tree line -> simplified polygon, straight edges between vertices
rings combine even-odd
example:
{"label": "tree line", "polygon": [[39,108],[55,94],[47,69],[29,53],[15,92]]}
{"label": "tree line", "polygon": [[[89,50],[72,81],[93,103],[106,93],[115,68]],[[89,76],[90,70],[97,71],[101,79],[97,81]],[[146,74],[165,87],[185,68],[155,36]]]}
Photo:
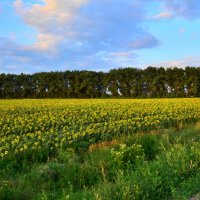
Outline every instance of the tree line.
{"label": "tree line", "polygon": [[196,68],[195,67],[177,68],[162,68],[149,67],[145,69],[131,68],[125,68],[113,69],[108,72],[82,71],[49,72],[45,72],[32,74],[22,74],[18,75],[12,74],[0,74],[0,98],[104,98],[108,97],[117,98],[153,98],[176,97],[200,97],[200,67]]}

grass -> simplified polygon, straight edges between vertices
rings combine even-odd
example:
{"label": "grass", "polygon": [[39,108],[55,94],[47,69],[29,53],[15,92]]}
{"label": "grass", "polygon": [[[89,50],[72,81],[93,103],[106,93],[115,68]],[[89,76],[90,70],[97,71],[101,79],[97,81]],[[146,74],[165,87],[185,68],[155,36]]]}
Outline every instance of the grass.
{"label": "grass", "polygon": [[56,199],[63,200],[67,199],[74,200],[132,200],[140,200],[147,199],[151,200],[170,199],[179,200],[189,199],[193,197],[197,199],[200,192],[200,127],[191,127],[187,127],[179,131],[173,129],[161,130],[147,134],[137,134],[116,138],[111,141],[94,144],[84,151],[76,149],[69,149],[64,152],[60,152],[57,156],[46,162],[41,162],[13,161],[1,162],[0,183],[0,200],[22,200]]}

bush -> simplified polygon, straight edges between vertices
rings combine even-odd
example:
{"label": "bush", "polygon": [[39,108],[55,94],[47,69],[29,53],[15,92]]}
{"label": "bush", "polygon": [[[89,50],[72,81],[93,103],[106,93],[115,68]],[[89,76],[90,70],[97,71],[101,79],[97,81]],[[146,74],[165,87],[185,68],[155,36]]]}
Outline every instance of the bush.
{"label": "bush", "polygon": [[136,167],[136,166],[141,164],[144,160],[144,150],[143,150],[141,145],[134,144],[131,146],[129,147],[125,145],[127,144],[120,144],[117,149],[112,149],[111,151],[114,167],[117,169],[127,169]]}
{"label": "bush", "polygon": [[149,160],[153,160],[155,157],[159,152],[159,141],[156,135],[148,134],[149,135],[145,135],[141,137],[140,138],[140,145],[141,143],[143,150],[144,148],[145,158],[145,159]]}

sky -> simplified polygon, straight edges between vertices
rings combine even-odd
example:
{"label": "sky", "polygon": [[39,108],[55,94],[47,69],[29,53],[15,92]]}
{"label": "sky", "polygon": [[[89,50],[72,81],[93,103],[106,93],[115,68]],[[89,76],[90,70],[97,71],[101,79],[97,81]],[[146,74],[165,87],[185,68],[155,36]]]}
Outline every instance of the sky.
{"label": "sky", "polygon": [[114,68],[127,67],[131,67],[144,68],[149,66],[162,67],[171,67],[200,66],[200,4],[199,0],[94,0],[0,0],[0,73],[13,73],[17,74],[24,73],[32,73],[48,71],[82,70],[107,71]]}

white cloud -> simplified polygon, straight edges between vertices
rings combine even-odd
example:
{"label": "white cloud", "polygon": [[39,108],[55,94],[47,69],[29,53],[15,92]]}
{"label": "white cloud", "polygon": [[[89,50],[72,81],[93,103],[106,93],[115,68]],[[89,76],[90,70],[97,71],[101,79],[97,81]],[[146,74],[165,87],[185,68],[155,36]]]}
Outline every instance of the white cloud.
{"label": "white cloud", "polygon": [[16,0],[14,4],[17,13],[21,15],[25,23],[35,28],[38,32],[37,40],[36,44],[33,44],[33,48],[40,50],[51,50],[56,48],[59,43],[66,37],[75,36],[70,30],[72,22],[76,16],[76,12],[81,6],[87,2],[87,0],[43,0],[43,4],[38,4],[28,5],[24,4],[24,1],[20,0]]}
{"label": "white cloud", "polygon": [[135,39],[136,40],[132,42],[131,46],[135,49],[151,48],[159,44],[159,41],[156,41],[153,35],[147,34],[149,35],[142,35],[142,37],[139,37]]}
{"label": "white cloud", "polygon": [[107,51],[112,48],[121,48],[125,45],[127,48],[131,42],[137,43],[136,39],[143,40],[143,45],[132,45],[131,48],[145,48],[145,42],[143,38],[151,38],[147,41],[147,47],[149,47],[149,42],[151,42],[152,47],[157,45],[158,43],[155,37],[143,29],[142,24],[144,20],[144,16],[143,9],[144,3],[137,1],[139,0],[127,1],[120,0],[117,4],[114,0],[107,1],[107,0],[64,0],[43,0],[44,4],[34,4],[30,6],[25,6],[22,0],[15,0],[15,7],[17,11],[22,17],[25,22],[29,25],[36,28],[38,31],[37,42],[32,47],[36,49],[47,50],[58,48],[58,45],[62,43],[62,47],[73,46],[77,48],[76,44],[81,44],[79,47],[85,48],[84,51],[94,51],[95,47],[99,52],[103,48]]}
{"label": "white cloud", "polygon": [[[0,42],[0,54],[1,52],[0,62],[9,66],[16,65],[25,67],[28,63],[36,69],[36,66],[46,66],[50,65],[59,66],[58,70],[64,66],[84,66],[88,68],[90,66],[96,66],[99,68],[102,66],[115,66],[117,64],[126,66],[136,62],[138,51],[142,49],[153,48],[161,44],[158,40],[148,29],[148,14],[149,10],[147,8],[151,2],[143,0],[51,0],[35,0],[35,3],[30,3],[30,1],[20,0],[15,0],[14,7],[25,23],[35,29],[37,32],[36,42],[31,45],[23,45],[17,44],[11,40],[2,39],[3,43]],[[150,20],[157,20],[173,18],[178,16],[189,19],[199,17],[200,5],[198,0],[176,0],[172,1],[164,0],[152,0],[161,5],[155,12],[159,14],[153,16]],[[184,33],[183,29],[179,31]]]}
{"label": "white cloud", "polygon": [[128,57],[132,57],[136,56],[134,52],[135,51],[130,51],[126,52],[114,52],[109,54],[110,56],[117,57],[122,57],[127,58]]}
{"label": "white cloud", "polygon": [[17,12],[25,23],[35,29],[38,33],[34,43],[30,45],[20,45],[10,39],[0,38],[3,42],[0,46],[0,51],[1,55],[0,62],[3,62],[4,66],[8,66],[16,65],[23,70],[30,66],[32,72],[39,69],[44,66],[55,66],[53,67],[46,67],[46,71],[54,69],[63,69],[63,66],[71,66],[76,69],[84,67],[94,69],[94,66],[99,68],[104,68],[116,66],[129,66],[134,63],[137,57],[137,49],[153,48],[159,44],[158,40],[144,27],[146,11],[145,10],[146,3],[144,1],[132,0],[81,0],[38,0],[33,3],[23,0],[15,0],[14,6]]}
{"label": "white cloud", "polygon": [[161,67],[159,66],[168,67],[180,67],[182,68],[188,66],[194,66],[199,67],[200,65],[200,55],[194,55],[196,56],[191,55],[193,56],[184,57],[180,59],[174,60],[165,61],[158,63],[153,63],[152,66],[154,66]]}
{"label": "white cloud", "polygon": [[156,0],[162,2],[163,2],[165,6],[164,7],[164,11],[162,12],[167,12],[171,13],[174,17],[182,17],[188,19],[196,19],[200,17],[200,5],[199,0],[175,0],[171,1],[167,0]]}
{"label": "white cloud", "polygon": [[155,15],[151,18],[158,20],[165,19],[169,19],[174,17],[172,13],[170,12],[163,12],[161,13],[160,13],[156,15]]}
{"label": "white cloud", "polygon": [[61,36],[57,36],[50,34],[43,34],[41,33],[37,35],[37,42],[31,46],[29,46],[30,49],[42,51],[46,51],[51,52],[49,51],[55,52],[56,50],[55,48],[58,43],[62,40],[62,37]]}
{"label": "white cloud", "polygon": [[22,0],[16,0],[14,4],[15,7],[17,11],[23,18],[26,23],[36,28],[40,31],[52,31],[55,29],[55,25],[65,25],[71,21],[76,15],[76,11],[84,4],[89,0],[43,0],[43,4],[34,4],[31,6],[26,6]]}

